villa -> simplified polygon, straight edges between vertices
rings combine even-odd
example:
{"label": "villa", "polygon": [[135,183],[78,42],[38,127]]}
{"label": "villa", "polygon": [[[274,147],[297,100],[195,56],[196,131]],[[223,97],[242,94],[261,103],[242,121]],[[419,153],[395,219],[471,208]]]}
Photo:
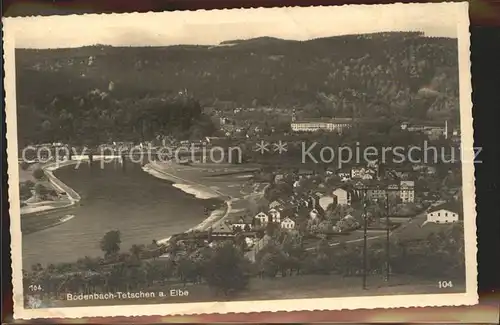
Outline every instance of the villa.
{"label": "villa", "polygon": [[268,218],[271,222],[275,223],[279,223],[281,220],[281,213],[276,209],[272,209],[268,211],[269,218]]}
{"label": "villa", "polygon": [[269,221],[269,217],[266,213],[262,212],[259,212],[258,214],[254,216],[254,220],[258,220],[259,224],[263,225],[268,223]]}
{"label": "villa", "polygon": [[350,205],[351,201],[351,197],[349,193],[344,189],[340,188],[336,188],[332,193],[335,201],[336,198],[336,203],[339,205]]}
{"label": "villa", "polygon": [[282,229],[294,229],[295,227],[295,221],[294,221],[288,217],[287,217],[281,221],[280,225]]}
{"label": "villa", "polygon": [[427,222],[442,223],[454,223],[459,221],[459,213],[458,204],[452,203],[453,202],[448,202],[434,207],[427,212]]}
{"label": "villa", "polygon": [[318,218],[319,214],[318,210],[314,209],[312,209],[309,214],[309,215],[311,219],[315,219]]}
{"label": "villa", "polygon": [[232,223],[231,226],[232,230],[235,231],[239,229],[239,230],[244,231],[250,231],[253,227],[253,218],[251,218],[247,216],[241,216],[237,221]]}
{"label": "villa", "polygon": [[233,231],[228,224],[224,223],[222,223],[220,224],[211,230],[211,236],[214,237],[223,238],[227,238],[234,237],[234,233]]}

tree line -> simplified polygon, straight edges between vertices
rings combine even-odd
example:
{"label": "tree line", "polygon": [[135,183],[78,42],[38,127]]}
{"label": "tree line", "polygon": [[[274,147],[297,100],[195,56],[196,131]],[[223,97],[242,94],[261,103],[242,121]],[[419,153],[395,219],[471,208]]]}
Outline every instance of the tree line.
{"label": "tree line", "polygon": [[[24,270],[24,287],[27,291],[31,284],[41,285],[44,290],[44,295],[53,298],[68,292],[75,293],[84,293],[145,290],[154,286],[180,285],[204,283],[213,289],[214,295],[222,297],[231,297],[247,289],[253,278],[273,278],[305,275],[310,274],[322,275],[337,274],[344,276],[360,276],[363,272],[363,253],[361,245],[345,243],[333,246],[325,239],[318,241],[317,245],[311,249],[305,249],[303,239],[298,232],[288,232],[278,230],[271,235],[267,245],[257,255],[254,263],[247,259],[241,247],[241,241],[222,241],[210,246],[190,246],[180,242],[172,241],[168,246],[160,245],[154,241],[149,246],[135,245],[127,252],[120,252],[121,235],[119,231],[109,231],[102,239],[100,244],[105,256],[98,258],[84,257],[72,263],[51,264],[45,267],[40,264],[34,264],[30,270]],[[415,241],[410,241],[400,237],[391,242],[391,274],[405,274],[428,279],[455,279],[459,282],[465,279],[465,266],[463,228],[462,224],[456,224],[437,233],[430,233],[427,238]],[[383,242],[371,241],[368,248],[368,274],[384,274],[386,266],[385,247]]]}
{"label": "tree line", "polygon": [[19,142],[26,145],[36,143],[58,142],[69,143],[73,145],[80,145],[93,146],[114,141],[129,141],[134,142],[149,141],[162,136],[170,135],[183,139],[195,138],[199,139],[204,136],[211,135],[215,129],[211,119],[203,114],[200,102],[188,93],[181,93],[173,95],[163,94],[152,97],[148,96],[137,98],[117,99],[111,91],[92,90],[86,93],[75,96],[64,94],[57,95],[48,102],[41,102],[28,106],[21,106],[18,113],[19,119]]}

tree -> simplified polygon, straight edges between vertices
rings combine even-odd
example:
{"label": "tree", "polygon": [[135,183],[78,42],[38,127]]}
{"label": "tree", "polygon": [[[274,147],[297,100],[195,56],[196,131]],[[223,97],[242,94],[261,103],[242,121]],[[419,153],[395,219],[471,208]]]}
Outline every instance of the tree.
{"label": "tree", "polygon": [[41,168],[38,168],[33,171],[33,177],[37,180],[43,180],[45,178],[45,174]]}
{"label": "tree", "polygon": [[140,258],[142,253],[143,253],[145,249],[144,245],[139,245],[133,244],[130,250],[131,255],[138,259]]}
{"label": "tree", "polygon": [[200,275],[199,272],[199,268],[195,260],[194,260],[189,257],[182,257],[178,262],[177,271],[178,275],[185,286],[187,282],[194,282],[192,283],[199,282],[197,281]]}
{"label": "tree", "polygon": [[20,165],[21,169],[25,171],[29,169],[30,165],[30,164],[24,161],[24,163],[23,161]]}
{"label": "tree", "polygon": [[33,188],[34,190],[34,186],[33,182],[29,181],[26,181],[20,184],[20,196],[21,200],[27,200],[31,198],[33,194],[32,193]]}
{"label": "tree", "polygon": [[226,296],[233,294],[245,289],[249,283],[250,263],[244,256],[242,251],[238,249],[230,242],[226,242],[216,248],[212,256],[207,262],[204,276],[209,286],[222,293]]}
{"label": "tree", "polygon": [[265,231],[268,236],[273,236],[279,229],[279,224],[275,222],[269,221],[266,225]]}
{"label": "tree", "polygon": [[106,258],[112,255],[117,254],[120,250],[121,238],[121,234],[119,230],[111,230],[113,231],[108,231],[103,237],[100,242],[100,246],[101,250],[105,253]]}
{"label": "tree", "polygon": [[45,199],[48,193],[48,189],[42,184],[38,183],[39,184],[36,184],[34,188],[37,198],[41,200]]}

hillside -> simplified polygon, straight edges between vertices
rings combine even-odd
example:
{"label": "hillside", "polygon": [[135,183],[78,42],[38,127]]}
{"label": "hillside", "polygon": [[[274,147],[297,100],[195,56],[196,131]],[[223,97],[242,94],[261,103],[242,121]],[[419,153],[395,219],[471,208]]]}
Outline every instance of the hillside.
{"label": "hillside", "polygon": [[[350,116],[354,114],[377,117],[383,115],[422,118],[457,119],[458,91],[457,42],[453,39],[424,37],[418,33],[383,33],[364,35],[352,35],[301,41],[282,40],[273,38],[262,38],[224,42],[221,46],[205,46],[185,45],[162,47],[113,47],[100,45],[71,49],[39,50],[18,49],[16,53],[18,102],[20,106],[38,109],[46,106],[59,96],[82,96],[95,89],[105,91],[113,84],[112,97],[117,100],[150,97],[162,98],[186,89],[204,106],[214,106],[224,109],[244,106],[249,107],[264,106],[286,108],[298,107],[299,113],[305,116]],[[19,113],[21,120],[33,111],[20,108]]]}

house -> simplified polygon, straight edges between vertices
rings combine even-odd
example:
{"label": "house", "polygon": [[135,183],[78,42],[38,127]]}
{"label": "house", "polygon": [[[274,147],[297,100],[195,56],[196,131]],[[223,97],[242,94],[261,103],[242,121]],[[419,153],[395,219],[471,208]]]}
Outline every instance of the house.
{"label": "house", "polygon": [[400,189],[400,197],[403,203],[413,203],[415,198],[414,191],[414,181],[401,181],[399,191]]}
{"label": "house", "polygon": [[282,229],[294,229],[295,227],[295,221],[294,221],[288,217],[286,217],[281,221],[280,225]]}
{"label": "house", "polygon": [[437,171],[436,167],[432,166],[428,166],[426,170],[427,174],[430,175],[434,175],[438,172]]}
{"label": "house", "polygon": [[424,192],[422,195],[422,202],[427,203],[431,203],[436,202],[441,199],[439,198],[441,197],[439,193],[437,192]]}
{"label": "house", "polygon": [[350,214],[347,214],[341,219],[346,220],[355,220],[355,217],[354,216]]}
{"label": "house", "polygon": [[353,179],[357,179],[361,178],[361,175],[365,173],[366,168],[364,167],[352,167],[351,170],[351,178]]}
{"label": "house", "polygon": [[[351,170],[351,178],[354,179],[373,179],[376,174],[376,172],[375,170],[371,168],[367,168],[360,166],[358,167],[353,167]],[[368,173],[370,176],[367,176]],[[371,178],[367,178],[370,177],[371,176]]]}
{"label": "house", "polygon": [[318,210],[314,209],[312,209],[309,214],[309,215],[311,219],[315,219],[318,218],[319,214]]}
{"label": "house", "polygon": [[277,183],[283,180],[284,179],[284,175],[282,174],[277,174],[276,176],[275,174],[274,181],[276,183]]}
{"label": "house", "polygon": [[368,181],[363,180],[363,181],[360,180],[358,181],[352,185],[353,189],[352,190],[354,195],[358,197],[364,197],[368,188]]}
{"label": "house", "polygon": [[283,207],[283,204],[280,202],[276,200],[274,201],[269,204],[269,208],[272,209],[278,209]]}
{"label": "house", "polygon": [[379,185],[379,186],[372,187],[367,190],[367,195],[369,199],[374,201],[383,200],[386,198],[386,193],[387,195],[386,189],[382,186]]}
{"label": "house", "polygon": [[391,200],[400,197],[399,186],[399,184],[393,182],[387,185],[387,193],[389,197]]}
{"label": "house", "polygon": [[234,237],[234,233],[233,231],[227,223],[220,223],[219,225],[212,229],[211,234],[212,238],[213,237],[225,238]]}
{"label": "house", "polygon": [[254,220],[256,220],[260,225],[264,225],[268,223],[269,221],[269,216],[267,214],[263,212],[259,212],[258,214],[254,216]]}
{"label": "house", "polygon": [[268,211],[269,219],[268,217],[268,222],[279,223],[281,220],[281,212],[276,209],[272,209]]}
{"label": "house", "polygon": [[334,203],[334,199],[333,196],[324,196],[319,199],[319,205],[323,210],[327,210],[328,206],[329,206]]}
{"label": "house", "polygon": [[324,130],[330,132],[336,132],[341,133],[344,129],[352,127],[353,119],[351,118],[312,118],[300,120],[296,120],[294,116],[290,126],[293,132],[315,132],[319,130]]}
{"label": "house", "polygon": [[349,171],[339,171],[337,174],[337,175],[340,179],[342,182],[346,182],[350,180],[351,180],[351,172]]}
{"label": "house", "polygon": [[351,203],[351,197],[350,193],[346,191],[347,190],[340,188],[336,188],[332,193],[333,196],[336,197],[336,201],[338,205],[350,205]]}
{"label": "house", "polygon": [[374,175],[369,173],[366,173],[362,175],[361,178],[361,179],[366,180],[372,180],[374,179]]}
{"label": "house", "polygon": [[312,194],[308,196],[307,201],[307,207],[314,209],[319,205],[319,201],[320,199],[316,194]]}
{"label": "house", "polygon": [[452,202],[448,202],[443,204],[436,206],[432,208],[427,211],[427,222],[442,223],[453,223],[459,221],[459,209],[458,204]]}
{"label": "house", "polygon": [[249,218],[248,216],[241,216],[237,221],[232,223],[231,226],[232,230],[235,231],[239,229],[239,230],[244,231],[250,231],[253,227],[253,218]]}
{"label": "house", "polygon": [[314,171],[312,170],[304,169],[300,169],[297,173],[297,174],[299,177],[299,179],[310,178],[314,175]]}

